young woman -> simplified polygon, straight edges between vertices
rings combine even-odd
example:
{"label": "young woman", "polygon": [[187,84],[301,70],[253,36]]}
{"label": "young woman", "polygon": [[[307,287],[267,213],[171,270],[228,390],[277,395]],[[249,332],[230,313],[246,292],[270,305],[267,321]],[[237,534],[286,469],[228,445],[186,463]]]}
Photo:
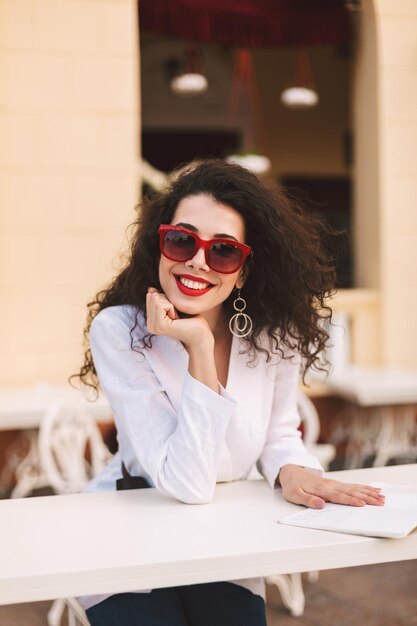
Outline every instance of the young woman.
{"label": "young woman", "polygon": [[[317,222],[292,205],[279,190],[265,186],[258,178],[241,167],[216,160],[190,165],[164,194],[144,203],[136,223],[128,263],[107,289],[99,293],[91,305],[87,334],[91,343],[80,375],[83,382],[99,382],[114,412],[120,450],[101,475],[92,480],[89,490],[113,489],[122,475],[137,477],[171,497],[190,504],[211,502],[217,482],[246,479],[255,463],[272,488],[280,488],[288,501],[320,509],[328,501],[358,506],[384,503],[378,490],[367,486],[346,484],[323,478],[319,462],[306,451],[300,437],[296,395],[301,364],[305,370],[316,362],[327,338],[320,319],[331,315],[323,300],[332,288],[333,268],[321,249]],[[249,579],[82,599],[92,626],[261,626],[266,623],[263,579]]]}

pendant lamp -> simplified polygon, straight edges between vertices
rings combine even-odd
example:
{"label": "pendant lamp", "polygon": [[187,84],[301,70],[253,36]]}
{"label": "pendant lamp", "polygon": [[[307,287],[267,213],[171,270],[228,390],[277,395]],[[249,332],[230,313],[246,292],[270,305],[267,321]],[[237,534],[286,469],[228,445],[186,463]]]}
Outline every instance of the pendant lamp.
{"label": "pendant lamp", "polygon": [[311,67],[307,56],[304,51],[299,50],[296,54],[295,65],[295,70],[293,84],[284,90],[281,95],[281,101],[283,105],[291,109],[308,109],[317,105],[319,101],[319,97],[317,92],[314,87],[313,77]]}
{"label": "pendant lamp", "polygon": [[171,78],[170,83],[171,90],[177,95],[187,97],[200,95],[208,90],[208,81],[202,70],[202,62],[200,53],[196,45],[188,45],[185,50],[183,67]]}
{"label": "pendant lamp", "polygon": [[252,57],[249,49],[238,50],[235,57],[229,106],[229,114],[231,125],[240,124],[243,128],[243,149],[241,153],[229,155],[226,160],[243,166],[257,174],[265,174],[270,170],[271,164],[270,159],[264,154],[260,153],[258,146],[260,142],[265,143],[262,126],[262,116],[259,90],[256,78]]}

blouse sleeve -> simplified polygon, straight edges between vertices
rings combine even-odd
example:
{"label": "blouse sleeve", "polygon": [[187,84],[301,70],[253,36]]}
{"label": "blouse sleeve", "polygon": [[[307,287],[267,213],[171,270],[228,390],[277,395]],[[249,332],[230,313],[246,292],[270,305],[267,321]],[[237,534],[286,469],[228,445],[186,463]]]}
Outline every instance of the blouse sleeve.
{"label": "blouse sleeve", "polygon": [[129,324],[106,309],[94,319],[90,334],[90,344],[95,367],[103,391],[117,418],[119,428],[124,429],[139,463],[152,480],[157,489],[186,503],[205,503],[213,498],[222,444],[235,403],[223,390],[218,394],[196,380],[187,372],[184,378],[179,406],[176,411],[167,394],[145,356],[132,349],[130,343]]}
{"label": "blouse sleeve", "polygon": [[282,466],[289,464],[299,465],[318,473],[322,474],[323,470],[317,459],[306,450],[299,427],[300,423],[300,418],[297,407],[297,390],[299,379],[299,360],[296,356],[291,359],[283,359],[277,367],[275,378],[272,408],[265,444],[257,464],[258,469],[264,476],[272,488],[276,487],[276,479]]}

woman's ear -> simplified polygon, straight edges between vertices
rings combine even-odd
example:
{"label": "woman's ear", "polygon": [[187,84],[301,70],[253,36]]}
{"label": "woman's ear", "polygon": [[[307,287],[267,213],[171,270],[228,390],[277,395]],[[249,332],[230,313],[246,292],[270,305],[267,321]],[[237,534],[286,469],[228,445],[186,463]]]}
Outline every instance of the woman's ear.
{"label": "woman's ear", "polygon": [[248,274],[247,268],[242,268],[240,272],[237,280],[235,285],[237,289],[239,289],[243,288],[245,282],[247,277],[247,272]]}

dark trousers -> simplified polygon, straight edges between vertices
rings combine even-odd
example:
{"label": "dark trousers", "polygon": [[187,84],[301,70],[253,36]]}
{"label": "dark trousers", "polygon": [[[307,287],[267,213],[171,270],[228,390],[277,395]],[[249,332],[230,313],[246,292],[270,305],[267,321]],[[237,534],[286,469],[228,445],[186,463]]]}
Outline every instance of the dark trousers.
{"label": "dark trousers", "polygon": [[263,599],[245,588],[233,583],[220,582],[152,590],[150,593],[126,593],[114,595],[87,610],[87,616],[92,626],[266,626],[265,604]]}

